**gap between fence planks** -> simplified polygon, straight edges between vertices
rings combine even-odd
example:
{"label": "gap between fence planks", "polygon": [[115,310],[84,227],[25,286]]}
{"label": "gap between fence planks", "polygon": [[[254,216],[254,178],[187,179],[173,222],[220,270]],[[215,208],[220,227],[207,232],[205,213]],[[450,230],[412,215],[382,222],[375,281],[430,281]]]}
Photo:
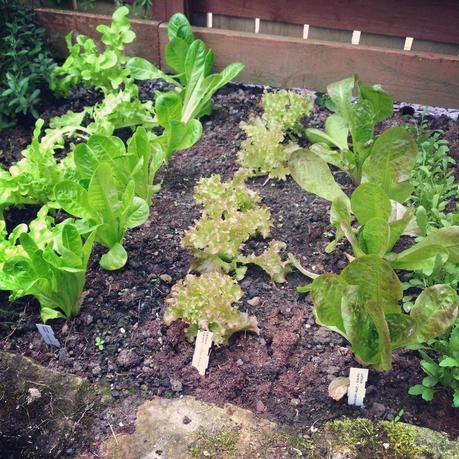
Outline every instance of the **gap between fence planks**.
{"label": "gap between fence planks", "polygon": [[256,18],[272,21],[335,29],[350,30],[357,30],[370,33],[403,37],[409,36],[414,38],[439,42],[459,44],[459,0],[345,0],[285,0],[281,2],[277,0],[183,0],[179,3],[185,4],[189,14],[211,12],[215,14],[248,18]]}
{"label": "gap between fence planks", "polygon": [[[326,84],[356,73],[367,83],[381,83],[396,100],[454,108],[459,108],[459,57],[419,52],[373,48],[348,44],[324,42],[242,32],[194,27],[195,35],[205,41],[206,45],[214,50],[216,68],[221,69],[230,62],[239,61],[245,63],[245,69],[239,76],[238,81],[259,83],[282,87],[298,87],[324,91]],[[159,26],[160,49],[164,49],[167,40],[167,23]],[[161,54],[162,66],[165,66],[164,55]]]}

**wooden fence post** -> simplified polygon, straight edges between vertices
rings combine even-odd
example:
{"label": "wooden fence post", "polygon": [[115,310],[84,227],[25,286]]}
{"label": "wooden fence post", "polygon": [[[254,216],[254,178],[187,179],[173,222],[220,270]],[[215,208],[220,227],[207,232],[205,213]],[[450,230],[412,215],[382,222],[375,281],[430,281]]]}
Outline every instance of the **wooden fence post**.
{"label": "wooden fence post", "polygon": [[153,0],[153,8],[152,15],[154,20],[161,22],[167,22],[171,16],[175,13],[179,12],[187,15],[188,11],[188,0]]}

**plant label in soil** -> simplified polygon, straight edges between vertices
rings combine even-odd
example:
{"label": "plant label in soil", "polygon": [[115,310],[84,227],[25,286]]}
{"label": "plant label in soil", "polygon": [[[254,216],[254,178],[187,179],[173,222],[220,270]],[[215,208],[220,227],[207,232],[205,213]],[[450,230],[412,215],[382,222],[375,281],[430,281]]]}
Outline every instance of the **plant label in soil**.
{"label": "plant label in soil", "polygon": [[204,376],[209,362],[210,351],[212,344],[212,339],[213,333],[208,331],[198,331],[195,344],[195,349],[192,362],[192,366],[196,368],[201,376]]}
{"label": "plant label in soil", "polygon": [[366,390],[365,386],[368,378],[368,369],[358,368],[351,368],[349,377],[350,383],[348,391],[348,404],[351,405],[359,406],[359,407],[363,406],[364,397],[365,397]]}
{"label": "plant label in soil", "polygon": [[54,346],[59,348],[60,347],[60,343],[59,342],[56,338],[54,334],[54,332],[51,326],[42,324],[36,324],[36,326],[42,338],[45,342],[46,344]]}

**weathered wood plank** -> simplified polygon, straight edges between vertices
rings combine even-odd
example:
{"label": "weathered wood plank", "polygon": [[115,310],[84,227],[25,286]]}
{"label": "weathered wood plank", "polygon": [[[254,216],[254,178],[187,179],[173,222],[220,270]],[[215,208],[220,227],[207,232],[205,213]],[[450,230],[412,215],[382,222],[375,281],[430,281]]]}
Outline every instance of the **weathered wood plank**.
{"label": "weathered wood plank", "polygon": [[[215,52],[216,68],[220,69],[231,62],[238,61],[245,63],[246,67],[239,77],[240,81],[259,83],[285,87],[299,87],[317,90],[324,90],[327,84],[355,73],[359,74],[365,82],[382,84],[396,100],[447,107],[459,107],[459,57],[429,53],[381,49],[337,43],[329,43],[275,36],[202,28],[194,28],[196,36],[204,40]],[[163,48],[167,42],[166,24],[161,24],[160,29],[160,47]],[[165,66],[164,55],[162,65]]]}
{"label": "weathered wood plank", "polygon": [[[93,14],[49,9],[35,9],[39,21],[48,32],[51,42],[54,45],[61,56],[67,56],[68,52],[65,43],[65,35],[71,31],[86,35],[94,39],[98,40],[100,35],[96,30],[97,24],[111,24],[111,16]],[[146,58],[154,63],[159,63],[160,59],[158,30],[159,22],[146,20],[131,19],[132,30],[136,33],[136,38],[133,43],[126,46],[126,50],[127,54]]]}
{"label": "weathered wood plank", "polygon": [[458,0],[387,0],[383,1],[365,0],[288,0],[281,2],[273,0],[189,0],[189,14],[197,12],[211,12],[215,14],[243,17],[257,18],[273,21],[297,24],[308,24],[312,26],[348,30],[358,30],[378,34],[404,37],[409,36],[425,40],[459,44],[459,5]]}
{"label": "weathered wood plank", "polygon": [[153,0],[152,11],[153,20],[154,19],[160,22],[167,21],[173,14],[178,12],[182,13],[187,14],[187,0]]}

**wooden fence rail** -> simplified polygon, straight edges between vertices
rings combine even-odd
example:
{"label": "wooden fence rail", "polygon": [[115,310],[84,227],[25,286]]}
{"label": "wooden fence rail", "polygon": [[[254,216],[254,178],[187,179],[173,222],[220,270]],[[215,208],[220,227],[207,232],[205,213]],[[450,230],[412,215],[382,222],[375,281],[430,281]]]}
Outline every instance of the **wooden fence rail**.
{"label": "wooden fence rail", "polygon": [[[368,83],[380,83],[398,100],[455,108],[459,107],[459,0],[387,0],[380,2],[369,0],[249,0],[154,0],[152,14],[154,21],[133,20],[133,28],[137,34],[137,41],[127,52],[145,57],[165,68],[164,47],[167,41],[167,21],[176,11],[186,14],[194,26],[195,34],[215,50],[217,70],[231,62],[240,61],[247,65],[238,80],[288,87],[303,87],[322,91],[328,83],[357,72]],[[99,22],[109,22],[108,16],[42,9],[37,9],[40,20],[50,33],[54,42],[62,46],[64,34],[70,30],[96,36],[95,25]]]}

